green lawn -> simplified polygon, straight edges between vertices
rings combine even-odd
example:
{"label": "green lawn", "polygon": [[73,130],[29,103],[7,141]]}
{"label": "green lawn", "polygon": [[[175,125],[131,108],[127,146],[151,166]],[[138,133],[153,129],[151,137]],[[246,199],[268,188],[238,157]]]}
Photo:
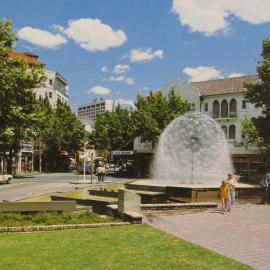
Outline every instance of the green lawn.
{"label": "green lawn", "polygon": [[210,269],[220,270],[225,269],[252,269],[242,264],[202,248],[191,244],[146,225],[130,225],[126,226],[105,228],[34,233],[27,233],[5,234],[0,235],[1,265],[0,269],[7,270],[31,270],[35,269],[66,270],[74,269],[78,270],[82,269],[86,270],[127,270],[131,269],[138,270],[146,270],[150,269],[157,270],[171,269],[169,270]]}

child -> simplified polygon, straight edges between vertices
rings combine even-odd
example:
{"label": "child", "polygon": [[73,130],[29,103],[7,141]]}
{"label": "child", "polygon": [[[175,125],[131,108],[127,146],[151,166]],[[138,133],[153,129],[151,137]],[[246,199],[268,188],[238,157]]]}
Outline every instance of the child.
{"label": "child", "polygon": [[222,209],[224,213],[227,211],[228,201],[229,189],[229,185],[224,181],[222,181],[222,183],[219,189],[219,194],[221,201],[222,205]]}

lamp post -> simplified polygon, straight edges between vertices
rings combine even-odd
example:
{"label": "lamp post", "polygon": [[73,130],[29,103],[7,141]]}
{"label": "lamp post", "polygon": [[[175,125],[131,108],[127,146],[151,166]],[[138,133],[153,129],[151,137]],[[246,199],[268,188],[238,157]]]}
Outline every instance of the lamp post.
{"label": "lamp post", "polygon": [[86,146],[88,142],[85,142],[84,145],[84,153],[83,157],[85,158],[83,158],[84,166],[83,164],[84,168],[84,178],[83,178],[85,182],[86,178],[85,180],[86,176]]}
{"label": "lamp post", "polygon": [[94,157],[94,151],[91,151],[91,185],[93,182],[93,172],[94,168],[93,164],[95,163],[93,163]]}

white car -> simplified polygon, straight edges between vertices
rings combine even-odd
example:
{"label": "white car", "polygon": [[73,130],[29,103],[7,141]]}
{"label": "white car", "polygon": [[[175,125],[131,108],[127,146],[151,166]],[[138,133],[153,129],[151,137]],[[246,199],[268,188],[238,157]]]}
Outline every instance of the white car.
{"label": "white car", "polygon": [[0,183],[4,182],[8,184],[10,183],[13,178],[13,176],[8,174],[2,173],[0,173]]}

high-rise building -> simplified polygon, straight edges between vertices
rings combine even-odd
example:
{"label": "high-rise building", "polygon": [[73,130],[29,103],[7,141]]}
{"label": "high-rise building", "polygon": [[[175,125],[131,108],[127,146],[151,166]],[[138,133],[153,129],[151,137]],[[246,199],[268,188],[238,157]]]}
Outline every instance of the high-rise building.
{"label": "high-rise building", "polygon": [[91,120],[95,120],[98,113],[101,113],[107,111],[114,111],[116,107],[119,103],[117,100],[103,99],[94,99],[93,101],[83,104],[79,105],[78,108],[78,116],[79,118],[83,116],[88,116]]}

